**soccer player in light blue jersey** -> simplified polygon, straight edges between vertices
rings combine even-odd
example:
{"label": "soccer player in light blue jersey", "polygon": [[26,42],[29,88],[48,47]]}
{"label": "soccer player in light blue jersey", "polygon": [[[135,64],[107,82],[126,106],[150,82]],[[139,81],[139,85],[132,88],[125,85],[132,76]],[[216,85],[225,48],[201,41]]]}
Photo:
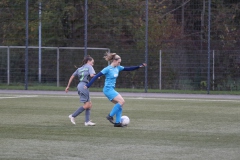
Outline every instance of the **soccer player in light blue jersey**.
{"label": "soccer player in light blue jersey", "polygon": [[78,77],[79,81],[79,83],[77,87],[78,93],[80,97],[80,102],[84,103],[84,105],[78,108],[73,114],[69,115],[69,117],[70,121],[74,124],[76,124],[75,119],[77,116],[85,110],[85,126],[95,126],[95,123],[91,122],[90,119],[90,110],[92,106],[92,104],[90,100],[89,90],[84,88],[85,86],[89,81],[90,77],[94,77],[95,73],[95,71],[93,67],[94,63],[94,59],[90,56],[89,55],[85,57],[82,63],[83,65],[74,72],[70,78],[67,86],[65,90],[67,94],[69,88],[72,81],[75,77]]}
{"label": "soccer player in light blue jersey", "polygon": [[[114,124],[114,127],[123,127],[122,123],[121,125],[122,108],[125,102],[125,101],[123,98],[115,89],[116,80],[118,76],[120,71],[132,71],[137,69],[141,67],[145,67],[147,65],[144,63],[138,66],[126,67],[120,65],[121,61],[121,57],[115,53],[107,53],[104,57],[106,61],[110,62],[110,65],[106,67],[96,75],[91,80],[85,87],[86,89],[90,87],[95,80],[99,77],[103,75],[105,75],[105,83],[103,88],[103,92],[105,95],[114,105],[111,111],[107,117],[106,117],[110,122]],[[115,123],[113,118],[116,114],[116,118]]]}

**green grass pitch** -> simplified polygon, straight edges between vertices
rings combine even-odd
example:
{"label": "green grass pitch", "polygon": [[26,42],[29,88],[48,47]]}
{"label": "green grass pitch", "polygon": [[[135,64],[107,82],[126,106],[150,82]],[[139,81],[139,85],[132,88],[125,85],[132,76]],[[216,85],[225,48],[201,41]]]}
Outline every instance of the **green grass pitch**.
{"label": "green grass pitch", "polygon": [[123,115],[127,115],[130,119],[130,123],[128,127],[122,128],[115,128],[105,118],[113,106],[105,97],[97,96],[92,96],[93,107],[91,111],[91,120],[96,123],[96,126],[84,126],[84,112],[76,118],[76,125],[72,125],[67,116],[77,109],[81,104],[77,95],[38,95],[0,94],[0,159],[3,160],[95,160],[154,160],[174,160],[178,159],[187,160],[240,160],[240,100],[210,99],[195,99],[153,98],[125,97],[126,102],[123,111]]}

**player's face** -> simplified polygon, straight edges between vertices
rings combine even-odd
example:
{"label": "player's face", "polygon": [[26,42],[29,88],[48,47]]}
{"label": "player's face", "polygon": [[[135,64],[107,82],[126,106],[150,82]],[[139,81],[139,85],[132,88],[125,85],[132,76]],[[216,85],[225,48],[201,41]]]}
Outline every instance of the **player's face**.
{"label": "player's face", "polygon": [[119,66],[121,62],[121,58],[118,58],[114,60],[115,64],[115,66]]}
{"label": "player's face", "polygon": [[87,62],[92,66],[94,65],[94,61],[93,59],[90,61]]}

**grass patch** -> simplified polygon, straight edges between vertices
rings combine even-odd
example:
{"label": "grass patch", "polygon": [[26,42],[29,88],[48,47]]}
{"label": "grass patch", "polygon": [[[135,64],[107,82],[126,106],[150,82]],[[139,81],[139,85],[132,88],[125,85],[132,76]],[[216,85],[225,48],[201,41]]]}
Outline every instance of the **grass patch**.
{"label": "grass patch", "polygon": [[80,106],[78,96],[40,95],[28,95],[0,94],[0,100],[1,106],[0,119],[1,123],[0,130],[0,142],[1,146],[0,155],[0,159],[27,159],[31,160],[38,159],[69,160],[76,159],[137,159],[141,160],[152,159],[182,159],[186,160],[199,159],[223,160],[228,159],[238,159],[240,156],[239,150],[240,140],[240,134],[239,117],[240,113],[239,100],[191,99],[155,98],[145,98],[127,97],[125,107],[124,105],[123,114],[129,116],[131,121],[128,127],[122,128],[114,128],[105,118],[110,111],[113,105],[104,97],[92,97],[93,106],[91,114],[91,119],[98,124],[93,127],[86,127],[83,125],[84,121],[84,112],[76,120],[77,125],[72,125],[67,116]]}

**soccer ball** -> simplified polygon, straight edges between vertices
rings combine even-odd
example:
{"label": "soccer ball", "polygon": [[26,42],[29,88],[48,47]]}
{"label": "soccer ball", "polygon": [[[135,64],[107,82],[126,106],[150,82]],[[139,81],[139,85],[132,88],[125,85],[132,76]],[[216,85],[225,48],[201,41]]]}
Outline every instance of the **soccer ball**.
{"label": "soccer ball", "polygon": [[122,116],[121,119],[122,126],[123,125],[127,126],[130,122],[130,120],[128,116]]}

